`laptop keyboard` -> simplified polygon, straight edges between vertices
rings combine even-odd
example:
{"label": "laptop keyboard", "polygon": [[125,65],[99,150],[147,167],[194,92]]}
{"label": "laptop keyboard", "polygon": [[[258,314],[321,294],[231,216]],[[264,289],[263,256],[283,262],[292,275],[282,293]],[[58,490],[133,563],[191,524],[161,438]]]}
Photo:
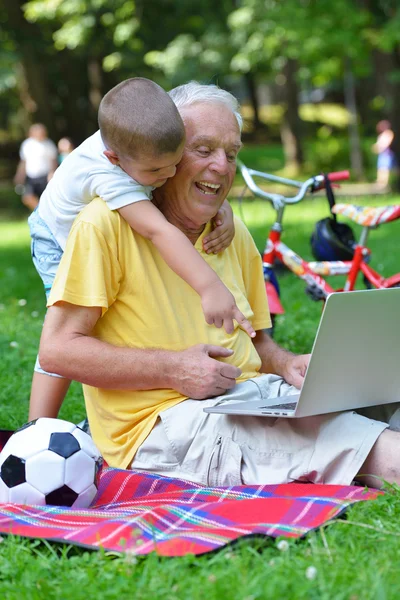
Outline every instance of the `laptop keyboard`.
{"label": "laptop keyboard", "polygon": [[261,409],[274,409],[291,410],[295,410],[297,405],[297,402],[287,402],[289,403],[285,403],[273,405],[269,405],[258,407]]}

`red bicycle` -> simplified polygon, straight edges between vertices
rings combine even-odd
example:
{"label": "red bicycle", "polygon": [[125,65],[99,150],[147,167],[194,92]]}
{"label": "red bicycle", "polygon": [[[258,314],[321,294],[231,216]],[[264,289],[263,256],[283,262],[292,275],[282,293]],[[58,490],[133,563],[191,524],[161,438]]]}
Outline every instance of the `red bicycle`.
{"label": "red bicycle", "polygon": [[[370,288],[385,288],[398,287],[400,283],[400,272],[386,279],[368,265],[371,253],[366,244],[370,231],[383,224],[400,218],[400,205],[393,205],[382,207],[368,207],[349,204],[336,204],[331,184],[336,181],[349,179],[349,171],[318,175],[302,182],[284,178],[248,168],[238,159],[238,166],[248,189],[257,197],[268,200],[276,211],[275,221],[270,229],[263,255],[264,276],[272,320],[275,315],[285,313],[280,300],[280,290],[274,267],[278,260],[298,277],[306,282],[306,293],[314,300],[325,300],[329,294],[333,292],[354,290],[358,275],[362,273],[365,285]],[[313,251],[316,261],[307,261],[281,241],[283,215],[286,207],[300,202],[308,192],[313,193],[325,188],[332,216],[317,222],[311,241]],[[281,194],[267,192],[257,185],[255,178],[294,187],[300,191],[294,196],[285,196]],[[337,221],[337,214],[344,215],[362,226],[360,237],[356,242],[351,227]],[[346,275],[344,287],[336,290],[323,278],[331,275]]]}

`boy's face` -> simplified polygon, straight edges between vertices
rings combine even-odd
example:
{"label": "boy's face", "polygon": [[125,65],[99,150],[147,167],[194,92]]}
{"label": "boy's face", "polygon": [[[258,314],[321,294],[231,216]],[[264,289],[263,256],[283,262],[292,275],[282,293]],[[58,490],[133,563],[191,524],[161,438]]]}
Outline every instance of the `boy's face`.
{"label": "boy's face", "polygon": [[118,165],[131,177],[140,184],[146,186],[151,186],[157,188],[162,186],[169,178],[174,176],[176,172],[176,167],[182,158],[184,146],[184,141],[175,152],[162,154],[158,156],[149,157],[145,156],[140,156],[135,159],[127,157],[118,157]]}

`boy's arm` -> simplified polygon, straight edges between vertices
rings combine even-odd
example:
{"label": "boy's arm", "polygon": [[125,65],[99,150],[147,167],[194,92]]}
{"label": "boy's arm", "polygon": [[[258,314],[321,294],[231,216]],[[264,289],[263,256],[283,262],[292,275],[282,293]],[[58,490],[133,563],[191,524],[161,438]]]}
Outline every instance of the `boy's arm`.
{"label": "boy's arm", "polygon": [[168,222],[160,211],[149,201],[133,203],[118,210],[121,215],[133,229],[154,244],[170,268],[190,285],[201,297],[203,311],[208,324],[213,324],[217,327],[224,326],[227,333],[232,333],[234,328],[232,320],[235,319],[244,330],[252,337],[256,335],[250,323],[237,307],[234,297],[222,282],[214,271],[203,259],[183,232]]}
{"label": "boy's arm", "polygon": [[226,199],[217,214],[213,220],[214,224],[214,230],[203,239],[203,248],[205,252],[216,254],[226,249],[232,242],[235,235],[234,218],[232,209],[228,201]]}
{"label": "boy's arm", "polygon": [[110,210],[118,210],[135,202],[149,200],[151,197],[151,187],[143,186],[134,181],[124,172],[120,169],[111,172],[104,168],[100,168],[87,173],[84,183],[84,192],[91,198],[98,196],[104,200]]}

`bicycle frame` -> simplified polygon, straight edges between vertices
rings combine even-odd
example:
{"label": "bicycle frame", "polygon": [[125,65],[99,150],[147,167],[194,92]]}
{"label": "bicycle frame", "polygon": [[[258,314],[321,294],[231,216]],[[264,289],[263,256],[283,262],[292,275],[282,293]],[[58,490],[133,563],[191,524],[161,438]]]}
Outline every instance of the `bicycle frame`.
{"label": "bicycle frame", "polygon": [[[263,255],[263,263],[267,294],[270,302],[270,309],[272,314],[282,314],[284,310],[279,298],[279,287],[277,287],[273,273],[274,265],[277,259],[299,278],[305,281],[307,285],[306,291],[314,300],[325,300],[330,293],[337,291],[353,291],[359,274],[362,273],[371,286],[377,288],[389,288],[400,283],[400,273],[387,278],[383,277],[365,262],[371,253],[369,249],[359,241],[355,249],[354,256],[351,261],[316,261],[308,262],[281,241],[282,226],[277,221],[270,230]],[[347,275],[346,280],[343,288],[337,289],[328,284],[324,277],[336,275]],[[369,228],[365,226],[360,237],[366,239]]]}
{"label": "bicycle frame", "polygon": [[[356,246],[352,260],[348,261],[307,261],[281,241],[283,213],[286,205],[296,203],[304,197],[308,189],[312,191],[322,188],[314,185],[314,181],[318,183],[321,179],[314,178],[303,183],[285,179],[252,170],[239,163],[246,184],[256,196],[267,199],[272,203],[277,215],[275,222],[270,229],[263,255],[264,276],[271,314],[282,314],[284,310],[280,300],[279,284],[274,272],[274,267],[276,260],[280,261],[293,273],[307,283],[306,292],[315,300],[325,300],[330,293],[337,291],[353,291],[355,287],[358,276],[361,272],[368,286],[379,288],[387,288],[400,284],[400,273],[387,278],[383,277],[367,264],[371,253],[366,244],[370,230],[376,228],[375,225],[363,226],[359,240]],[[258,187],[252,179],[252,174],[272,181],[283,183],[294,186],[300,189],[298,195],[291,198],[265,192]],[[323,278],[331,275],[346,275],[344,287],[339,289],[334,288]],[[348,178],[348,174],[342,173],[332,175],[332,180]]]}

